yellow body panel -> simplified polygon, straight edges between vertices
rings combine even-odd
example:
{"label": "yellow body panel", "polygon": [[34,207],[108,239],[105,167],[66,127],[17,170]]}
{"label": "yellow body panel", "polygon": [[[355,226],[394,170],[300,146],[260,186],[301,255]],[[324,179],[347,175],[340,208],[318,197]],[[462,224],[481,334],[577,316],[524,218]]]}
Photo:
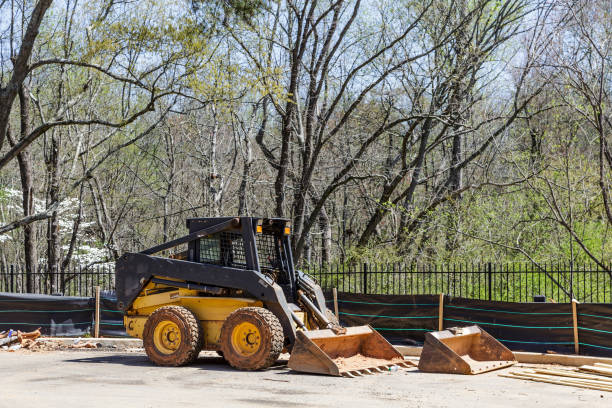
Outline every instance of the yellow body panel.
{"label": "yellow body panel", "polygon": [[151,288],[145,288],[142,295],[136,299],[124,319],[126,330],[129,335],[143,339],[144,326],[148,316],[160,307],[172,305],[182,306],[193,312],[200,322],[204,335],[204,349],[219,349],[220,334],[223,323],[228,316],[237,309],[244,307],[262,307],[263,303],[257,300],[246,298],[218,297],[207,297],[197,296],[199,291],[184,289],[178,289],[162,293],[146,294]]}
{"label": "yellow body panel", "polygon": [[200,321],[223,321],[235,310],[242,307],[262,307],[263,303],[257,300],[245,298],[217,297],[200,297],[190,296],[188,297],[180,297],[180,305],[185,307],[192,311]]}
{"label": "yellow body panel", "polygon": [[200,321],[203,330],[204,336],[204,349],[212,349],[216,350],[220,349],[220,335],[222,326],[224,322],[223,320],[221,321]]}
{"label": "yellow body panel", "polygon": [[134,302],[131,308],[138,311],[152,307],[157,308],[160,304],[167,305],[177,303],[180,297],[185,296],[195,296],[199,293],[194,290],[182,289],[178,289],[166,292],[151,294],[145,294],[149,290],[145,289],[144,292],[144,296],[139,296]]}
{"label": "yellow body panel", "polygon": [[142,340],[142,335],[144,330],[144,326],[148,316],[129,316],[125,315],[124,318],[124,325],[126,329],[127,334],[133,337],[141,338]]}

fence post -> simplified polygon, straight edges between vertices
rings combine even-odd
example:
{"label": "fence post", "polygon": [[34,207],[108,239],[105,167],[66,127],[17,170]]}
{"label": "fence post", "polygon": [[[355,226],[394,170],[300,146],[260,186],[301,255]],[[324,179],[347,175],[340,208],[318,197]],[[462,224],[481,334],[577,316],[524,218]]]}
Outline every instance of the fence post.
{"label": "fence post", "polygon": [[488,300],[491,301],[492,299],[492,266],[491,262],[488,262],[487,266],[487,270],[488,290]]}
{"label": "fence post", "polygon": [[579,340],[578,335],[577,314],[577,306],[578,302],[576,299],[572,299],[572,308],[573,326],[574,342],[574,346],[575,354],[579,354]]}
{"label": "fence post", "polygon": [[338,298],[337,293],[337,289],[335,286],[332,290],[333,298],[334,311],[337,318],[339,320]]}
{"label": "fence post", "polygon": [[368,290],[367,292],[368,272],[368,267],[367,263],[364,263],[363,266],[363,277],[362,290],[363,294],[367,294]]}
{"label": "fence post", "polygon": [[95,307],[94,336],[95,338],[99,338],[100,316],[100,286],[96,286],[95,289]]}
{"label": "fence post", "polygon": [[441,293],[439,295],[439,307],[438,326],[438,331],[442,331],[443,329],[443,323],[444,295],[445,294]]}
{"label": "fence post", "polygon": [[14,275],[14,265],[11,264],[10,267],[10,284],[11,292],[16,292],[15,288]]}

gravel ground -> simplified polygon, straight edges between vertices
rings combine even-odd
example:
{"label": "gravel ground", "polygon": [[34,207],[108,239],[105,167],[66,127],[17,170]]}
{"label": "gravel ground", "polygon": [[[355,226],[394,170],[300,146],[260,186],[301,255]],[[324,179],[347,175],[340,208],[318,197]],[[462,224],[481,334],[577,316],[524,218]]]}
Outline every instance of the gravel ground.
{"label": "gravel ground", "polygon": [[293,373],[285,367],[287,355],[274,367],[265,371],[253,372],[237,371],[228,366],[215,353],[204,352],[194,365],[177,368],[157,367],[151,364],[143,352],[107,351],[92,350],[88,351],[72,351],[0,353],[0,408],[31,407],[162,407],[207,406],[222,404],[226,407],[362,407],[482,407],[555,407],[612,407],[612,393],[503,378],[496,374],[513,368],[475,376],[419,373],[415,368],[351,379]]}

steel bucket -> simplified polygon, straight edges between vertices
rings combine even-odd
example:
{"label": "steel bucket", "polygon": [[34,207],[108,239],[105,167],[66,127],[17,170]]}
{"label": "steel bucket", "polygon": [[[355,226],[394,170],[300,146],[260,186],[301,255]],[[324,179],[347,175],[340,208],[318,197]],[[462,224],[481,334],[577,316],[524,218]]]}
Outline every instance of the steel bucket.
{"label": "steel bucket", "polygon": [[513,365],[517,362],[512,352],[488,333],[475,325],[461,328],[452,328],[442,331],[426,333],[425,340],[418,366],[419,370],[426,372],[468,374],[477,374]]}
{"label": "steel bucket", "polygon": [[346,332],[338,335],[329,329],[306,331],[297,331],[296,340],[287,366],[294,370],[303,372],[339,376],[352,377],[386,371],[395,365],[409,368],[412,364],[404,360],[402,354],[398,351],[377,332],[369,326],[346,327]]}

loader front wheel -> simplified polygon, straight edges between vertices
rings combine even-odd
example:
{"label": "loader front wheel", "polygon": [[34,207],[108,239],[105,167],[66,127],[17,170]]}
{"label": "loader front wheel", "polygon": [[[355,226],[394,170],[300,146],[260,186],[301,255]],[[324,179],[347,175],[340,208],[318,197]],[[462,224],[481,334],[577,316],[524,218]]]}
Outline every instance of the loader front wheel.
{"label": "loader front wheel", "polygon": [[203,336],[201,325],[195,315],[189,309],[179,306],[165,306],[156,310],[150,315],[145,324],[143,334],[143,342],[145,350],[150,360],[159,366],[180,366],[188,364],[195,360],[202,348]]}
{"label": "loader front wheel", "polygon": [[271,312],[266,309],[258,307],[245,307],[236,310],[228,316],[222,327],[221,334],[221,349],[224,358],[231,366],[243,370],[257,370],[269,367],[277,360],[283,348],[284,336],[282,327],[277,317]]}

